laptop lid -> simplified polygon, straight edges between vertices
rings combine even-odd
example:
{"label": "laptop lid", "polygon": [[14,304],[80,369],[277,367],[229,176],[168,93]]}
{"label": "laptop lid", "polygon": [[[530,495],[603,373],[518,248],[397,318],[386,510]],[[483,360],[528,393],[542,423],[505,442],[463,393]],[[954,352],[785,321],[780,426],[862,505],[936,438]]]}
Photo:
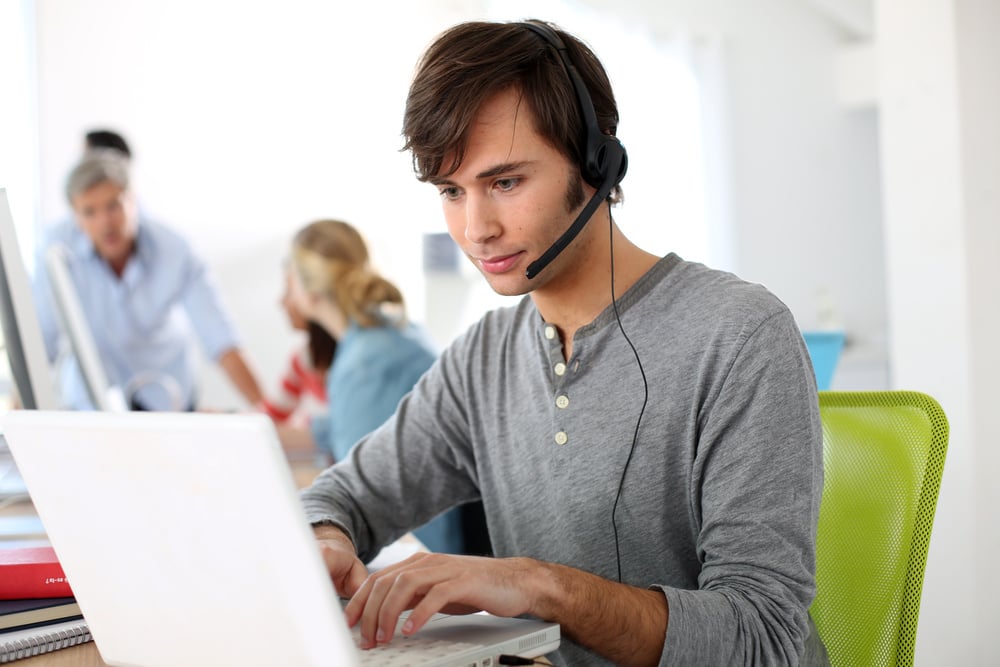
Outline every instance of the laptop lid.
{"label": "laptop lid", "polygon": [[[376,658],[372,651],[358,651],[302,510],[293,480],[270,419],[262,415],[14,411],[3,416],[2,426],[50,540],[57,553],[104,660],[115,665],[353,665]],[[458,633],[462,654],[442,655],[415,664],[482,664],[500,653],[539,655],[559,646],[559,625],[519,619],[505,619],[482,615],[448,617],[427,625],[436,643]],[[479,625],[486,625],[487,641],[477,637]],[[392,647],[421,643],[394,641]],[[376,664],[385,664],[390,656],[385,653]]]}

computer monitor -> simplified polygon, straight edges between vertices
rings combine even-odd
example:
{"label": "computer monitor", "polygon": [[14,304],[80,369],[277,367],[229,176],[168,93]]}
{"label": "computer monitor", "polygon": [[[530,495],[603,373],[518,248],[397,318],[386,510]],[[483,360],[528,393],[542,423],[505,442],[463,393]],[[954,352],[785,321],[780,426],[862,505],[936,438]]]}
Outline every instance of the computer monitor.
{"label": "computer monitor", "polygon": [[0,187],[0,322],[2,326],[4,347],[9,364],[12,378],[21,406],[27,409],[55,409],[59,407],[56,391],[47,357],[29,280],[19,245],[6,191]]}
{"label": "computer monitor", "polygon": [[[25,267],[5,189],[0,187],[0,323],[3,333],[3,346],[8,362],[14,391],[21,406],[27,409],[55,409],[59,408],[56,389],[48,362],[28,275]],[[26,488],[9,451],[4,436],[0,432],[0,500],[26,496]]]}
{"label": "computer monitor", "polygon": [[55,310],[73,351],[92,405],[99,411],[127,412],[128,408],[122,388],[110,384],[90,328],[87,322],[69,271],[67,250],[64,246],[57,244],[47,248],[44,259],[45,266],[38,269],[46,271],[52,294]]}

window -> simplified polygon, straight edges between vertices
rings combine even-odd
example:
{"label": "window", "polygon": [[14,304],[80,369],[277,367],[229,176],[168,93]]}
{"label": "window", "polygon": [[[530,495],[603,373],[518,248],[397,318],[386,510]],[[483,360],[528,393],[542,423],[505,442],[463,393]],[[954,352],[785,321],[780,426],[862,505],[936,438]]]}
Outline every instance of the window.
{"label": "window", "polygon": [[0,99],[5,100],[0,106],[0,186],[7,191],[23,255],[28,269],[32,270],[34,257],[32,253],[35,215],[38,198],[35,85],[34,80],[34,3],[27,0],[0,0]]}

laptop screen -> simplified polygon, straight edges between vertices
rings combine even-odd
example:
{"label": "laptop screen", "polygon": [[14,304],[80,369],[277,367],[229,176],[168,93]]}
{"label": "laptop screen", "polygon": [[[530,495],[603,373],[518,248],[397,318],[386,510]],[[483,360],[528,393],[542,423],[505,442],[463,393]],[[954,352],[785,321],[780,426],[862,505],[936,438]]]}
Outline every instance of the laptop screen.
{"label": "laptop screen", "polygon": [[[44,525],[105,662],[130,665],[353,665],[363,656],[383,665],[388,653],[358,652],[302,509],[288,465],[271,421],[263,415],[13,411],[3,416],[2,425]],[[559,647],[558,624],[475,615],[440,619],[415,636],[444,641],[453,635],[470,655],[494,659],[499,652],[538,655]],[[435,658],[420,664],[455,664]],[[389,646],[399,648],[408,642],[394,640]]]}

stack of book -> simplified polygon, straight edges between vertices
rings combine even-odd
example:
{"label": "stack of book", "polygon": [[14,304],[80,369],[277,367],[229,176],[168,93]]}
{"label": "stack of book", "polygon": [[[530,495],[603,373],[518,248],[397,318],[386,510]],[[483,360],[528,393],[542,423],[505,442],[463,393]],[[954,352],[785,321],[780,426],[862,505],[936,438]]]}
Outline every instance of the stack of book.
{"label": "stack of book", "polygon": [[53,549],[48,546],[0,548],[0,664],[90,641],[91,635]]}

